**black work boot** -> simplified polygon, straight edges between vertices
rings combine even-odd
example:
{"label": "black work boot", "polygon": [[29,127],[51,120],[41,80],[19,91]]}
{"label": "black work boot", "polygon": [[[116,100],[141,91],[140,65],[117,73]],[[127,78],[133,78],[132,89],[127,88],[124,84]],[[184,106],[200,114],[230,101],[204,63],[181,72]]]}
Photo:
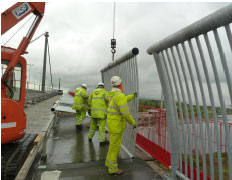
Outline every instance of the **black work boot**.
{"label": "black work boot", "polygon": [[115,176],[122,175],[124,172],[124,170],[120,169],[118,169],[118,171],[114,173],[109,174],[112,175],[117,175]]}
{"label": "black work boot", "polygon": [[79,130],[83,129],[82,128],[82,125],[76,125],[76,129]]}

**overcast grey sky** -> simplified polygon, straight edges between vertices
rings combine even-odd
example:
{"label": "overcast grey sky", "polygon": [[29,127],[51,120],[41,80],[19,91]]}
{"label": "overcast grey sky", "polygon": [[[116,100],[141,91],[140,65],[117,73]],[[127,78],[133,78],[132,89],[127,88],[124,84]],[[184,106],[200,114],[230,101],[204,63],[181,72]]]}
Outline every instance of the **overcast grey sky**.
{"label": "overcast grey sky", "polygon": [[[72,91],[83,82],[90,86],[95,86],[101,79],[100,70],[108,64],[111,60],[110,42],[113,32],[113,2],[89,2],[87,3],[67,1],[49,1],[46,5],[45,13],[44,17],[35,34],[33,39],[46,31],[49,31],[49,43],[52,67],[53,81],[56,87],[58,86],[58,79],[61,78],[61,88]],[[221,3],[217,2],[198,2],[194,3],[184,2],[179,3],[175,2],[168,3],[148,2],[142,2],[138,3],[132,2],[127,3],[123,2],[116,2],[115,38],[117,39],[116,58],[120,56],[132,48],[137,47],[140,51],[138,58],[140,90],[140,95],[146,97],[159,98],[161,93],[161,87],[153,56],[148,55],[146,51],[149,46],[200,19],[229,4],[231,2],[225,2]],[[40,83],[42,70],[44,46],[44,36],[36,41],[29,45],[27,50],[29,54],[25,56],[29,63],[33,64],[31,71],[31,82]],[[33,17],[27,24],[6,46],[17,47],[20,39],[24,36],[32,22]],[[2,46],[23,23],[22,22],[2,36],[1,42]],[[1,2],[1,13],[12,5],[12,1],[10,2]],[[47,63],[47,76],[49,76],[49,67]]]}

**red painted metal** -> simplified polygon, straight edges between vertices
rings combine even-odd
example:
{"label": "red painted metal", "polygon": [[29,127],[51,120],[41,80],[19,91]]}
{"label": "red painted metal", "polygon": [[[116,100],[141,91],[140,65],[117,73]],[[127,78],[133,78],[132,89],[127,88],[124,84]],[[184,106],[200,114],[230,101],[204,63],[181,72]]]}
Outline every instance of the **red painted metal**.
{"label": "red painted metal", "polygon": [[[45,7],[45,2],[19,2],[14,5],[5,11],[1,15],[1,33],[2,35],[24,18],[29,14],[33,13],[37,16],[35,21],[26,37],[23,37],[17,49],[1,47],[1,58],[9,62],[1,79],[1,118],[2,130],[1,143],[7,143],[21,138],[25,135],[26,121],[26,116],[24,112],[24,108],[26,89],[26,61],[21,55],[25,53],[28,46],[41,20],[42,19]],[[20,100],[16,101],[7,96],[7,88],[9,80],[13,76],[14,69],[17,63],[20,63],[22,72],[21,77],[20,96]]]}
{"label": "red painted metal", "polygon": [[151,157],[153,157],[163,164],[165,166],[168,168],[171,164],[171,157],[170,153],[163,148],[156,144],[151,141],[145,137],[138,133],[136,139],[136,144],[137,144],[147,152],[153,156]]}

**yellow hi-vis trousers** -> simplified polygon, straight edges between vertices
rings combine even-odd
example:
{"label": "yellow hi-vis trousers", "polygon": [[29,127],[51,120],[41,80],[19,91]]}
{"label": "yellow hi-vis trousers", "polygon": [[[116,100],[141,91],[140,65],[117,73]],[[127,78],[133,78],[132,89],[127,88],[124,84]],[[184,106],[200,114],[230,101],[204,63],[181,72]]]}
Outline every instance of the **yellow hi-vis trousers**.
{"label": "yellow hi-vis trousers", "polygon": [[91,123],[88,137],[91,139],[92,139],[95,133],[97,126],[97,122],[99,125],[99,142],[105,142],[105,119],[95,118],[91,118]]}
{"label": "yellow hi-vis trousers", "polygon": [[86,117],[86,111],[84,110],[80,111],[76,110],[76,125],[82,125],[83,122]]}
{"label": "yellow hi-vis trousers", "polygon": [[114,173],[118,171],[118,167],[117,158],[120,151],[122,141],[122,137],[123,133],[109,133],[109,137],[110,141],[108,152],[105,163],[105,166],[108,167],[108,172],[111,173],[109,174]]}

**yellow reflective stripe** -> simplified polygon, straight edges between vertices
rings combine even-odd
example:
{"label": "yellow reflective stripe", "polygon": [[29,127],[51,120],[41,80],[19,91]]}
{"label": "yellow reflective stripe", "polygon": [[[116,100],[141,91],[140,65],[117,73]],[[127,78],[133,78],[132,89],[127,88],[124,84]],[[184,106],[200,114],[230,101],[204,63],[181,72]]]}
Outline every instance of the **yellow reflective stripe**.
{"label": "yellow reflective stripe", "polygon": [[116,94],[115,94],[113,98],[113,107],[116,108],[115,103],[115,98],[120,94],[122,93],[120,92]]}
{"label": "yellow reflective stripe", "polygon": [[112,165],[116,164],[116,161],[111,161],[107,160],[108,163]]}
{"label": "yellow reflective stripe", "polygon": [[127,105],[129,104],[125,104],[120,106],[117,108],[121,109],[129,106]]}
{"label": "yellow reflective stripe", "polygon": [[108,108],[116,110],[122,109],[129,106],[127,105],[129,104],[126,104],[118,107],[108,106]]}
{"label": "yellow reflective stripe", "polygon": [[128,109],[127,111],[123,112],[122,111],[122,115],[124,115],[130,112],[129,111]]}
{"label": "yellow reflective stripe", "polygon": [[106,110],[102,109],[91,109],[91,111],[101,111],[108,112]]}
{"label": "yellow reflective stripe", "polygon": [[104,97],[92,97],[92,99],[104,99]]}
{"label": "yellow reflective stripe", "polygon": [[119,167],[109,167],[111,166],[107,167],[112,170],[114,170],[118,168]]}
{"label": "yellow reflective stripe", "polygon": [[109,105],[108,104],[108,108],[114,109],[113,108],[113,107]]}
{"label": "yellow reflective stripe", "polygon": [[107,111],[107,113],[115,115],[119,115],[121,113],[117,112],[113,112]]}

